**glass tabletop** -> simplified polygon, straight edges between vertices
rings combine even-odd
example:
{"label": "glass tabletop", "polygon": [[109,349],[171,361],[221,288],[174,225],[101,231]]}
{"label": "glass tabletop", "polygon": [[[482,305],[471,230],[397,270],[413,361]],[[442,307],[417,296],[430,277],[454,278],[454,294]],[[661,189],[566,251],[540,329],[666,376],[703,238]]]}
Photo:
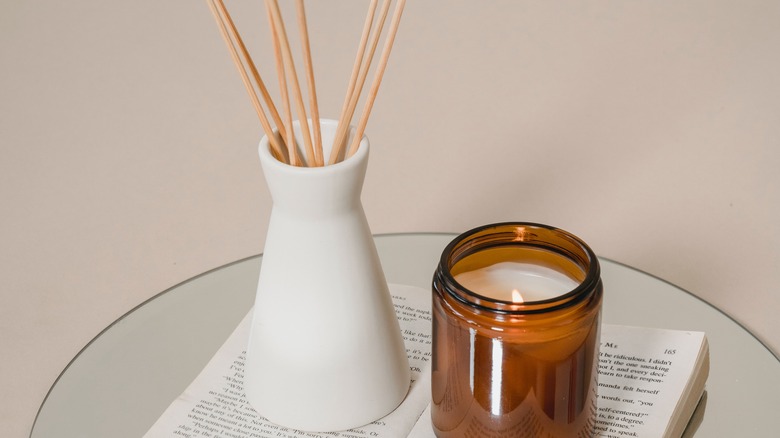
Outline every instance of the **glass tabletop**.
{"label": "glass tabletop", "polygon": [[[258,255],[226,265],[197,276],[159,294],[133,309],[100,333],[72,360],[54,383],[40,408],[31,432],[31,438],[140,437],[196,376],[252,306],[262,257]],[[706,397],[697,410],[693,424],[685,436],[718,437],[772,437],[780,427],[780,360],[748,331],[714,307],[672,284],[614,261],[600,259],[605,290],[603,321],[609,323],[689,330],[706,332],[710,343],[711,365]],[[376,235],[375,239],[388,282],[428,288],[442,250],[456,235],[440,233]]]}

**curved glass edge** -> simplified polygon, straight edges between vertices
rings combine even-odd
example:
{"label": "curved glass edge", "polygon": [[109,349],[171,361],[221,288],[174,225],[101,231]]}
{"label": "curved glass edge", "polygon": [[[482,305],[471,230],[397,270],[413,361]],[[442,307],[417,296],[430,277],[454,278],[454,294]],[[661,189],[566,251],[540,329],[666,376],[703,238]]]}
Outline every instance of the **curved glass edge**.
{"label": "curved glass edge", "polygon": [[[48,390],[37,411],[31,427],[29,436],[32,437],[38,418],[50,395],[61,378],[82,354],[105,333],[140,308],[163,295],[181,286],[217,271],[254,259],[262,257],[262,253],[242,258],[214,268],[184,280],[150,297],[129,310],[103,329],[81,348],[78,352],[68,363],[58,375]],[[751,336],[771,355],[780,363],[780,355],[772,350],[765,342],[740,322],[721,309],[695,294],[671,282],[640,269],[606,257],[597,256],[599,260],[604,260],[645,275],[671,286],[687,294],[710,307],[731,321]],[[374,234],[374,238],[401,236],[450,236],[454,239],[459,233],[445,232],[395,232]]]}
{"label": "curved glass edge", "polygon": [[780,353],[776,352],[765,342],[761,338],[739,321],[720,308],[711,303],[692,292],[685,289],[669,281],[640,269],[606,257],[598,256],[598,258],[645,275],[675,288],[689,295],[699,301],[705,304],[731,321],[740,328],[749,334],[753,338],[779,362],[780,362]]}
{"label": "curved glass edge", "polygon": [[203,272],[180,282],[146,299],[123,314],[103,329],[82,347],[67,364],[58,375],[48,390],[41,403],[37,411],[31,427],[29,436],[31,438],[40,415],[50,395],[60,380],[69,369],[89,347],[93,344],[105,333],[132,314],[152,301],[184,285],[197,280],[200,278],[221,270],[262,256],[262,253],[239,259]]}

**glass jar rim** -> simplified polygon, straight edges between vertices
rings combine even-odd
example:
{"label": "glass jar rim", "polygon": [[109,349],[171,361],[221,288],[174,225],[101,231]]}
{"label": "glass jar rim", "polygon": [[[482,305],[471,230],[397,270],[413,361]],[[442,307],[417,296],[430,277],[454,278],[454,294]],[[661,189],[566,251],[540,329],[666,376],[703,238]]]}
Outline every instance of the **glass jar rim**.
{"label": "glass jar rim", "polygon": [[[476,227],[457,236],[443,250],[437,271],[446,293],[465,305],[492,312],[507,314],[530,314],[550,312],[567,308],[576,305],[592,295],[600,285],[600,268],[597,256],[587,244],[572,233],[552,226],[530,222],[501,222]],[[486,296],[470,290],[455,280],[451,270],[456,263],[466,257],[482,250],[503,245],[516,245],[518,244],[531,248],[547,250],[574,263],[583,270],[585,276],[574,289],[564,294],[547,299],[517,303]],[[558,244],[552,241],[551,237],[556,237]]]}

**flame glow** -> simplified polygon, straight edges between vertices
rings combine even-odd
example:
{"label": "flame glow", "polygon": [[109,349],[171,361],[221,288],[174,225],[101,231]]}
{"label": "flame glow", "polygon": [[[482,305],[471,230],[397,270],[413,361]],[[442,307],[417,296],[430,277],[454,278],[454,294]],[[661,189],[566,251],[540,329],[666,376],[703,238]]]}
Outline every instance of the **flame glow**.
{"label": "flame glow", "polygon": [[515,303],[522,303],[524,302],[523,298],[521,294],[517,289],[513,289],[512,292],[512,302]]}

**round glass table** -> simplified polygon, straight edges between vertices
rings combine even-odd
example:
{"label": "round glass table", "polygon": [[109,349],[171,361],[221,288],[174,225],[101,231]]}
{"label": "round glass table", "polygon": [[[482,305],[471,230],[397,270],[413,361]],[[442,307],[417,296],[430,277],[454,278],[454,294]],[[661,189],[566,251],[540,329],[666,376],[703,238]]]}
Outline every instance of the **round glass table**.
{"label": "round glass table", "polygon": [[[157,295],[133,309],[97,335],[68,365],[54,383],[40,408],[31,432],[31,438],[141,437],[175,398],[189,385],[252,306],[262,257],[258,255],[217,268],[186,281]],[[718,437],[774,437],[780,428],[780,360],[750,333],[719,310],[674,285],[614,261],[600,259],[605,290],[603,321],[607,323],[689,330],[706,332],[710,345],[711,368],[706,393],[685,436]],[[452,234],[413,233],[375,236],[375,240],[388,282],[428,288],[442,249],[456,236]]]}

